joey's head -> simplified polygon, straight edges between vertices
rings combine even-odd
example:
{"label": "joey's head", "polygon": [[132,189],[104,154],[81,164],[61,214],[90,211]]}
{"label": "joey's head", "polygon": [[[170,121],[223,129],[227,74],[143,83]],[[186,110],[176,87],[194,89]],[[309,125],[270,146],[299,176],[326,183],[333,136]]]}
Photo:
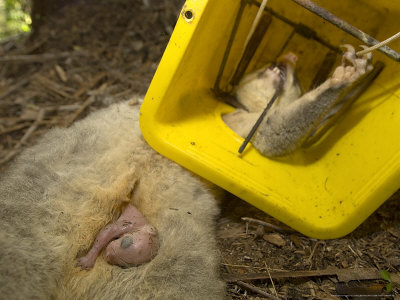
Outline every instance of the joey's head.
{"label": "joey's head", "polygon": [[105,256],[106,260],[109,264],[116,265],[123,267],[127,267],[135,265],[139,265],[149,261],[154,257],[157,252],[159,244],[158,243],[157,230],[152,226],[148,224],[138,229],[126,234],[119,238],[109,243],[105,251]]}
{"label": "joey's head", "polygon": [[[258,112],[263,110],[268,102],[273,96],[281,81],[284,80],[282,95],[288,98],[296,98],[300,96],[301,92],[295,74],[295,67],[297,60],[297,56],[293,53],[288,53],[278,58],[277,63],[244,76],[238,85],[235,91],[235,97],[242,105],[246,107],[249,112]],[[283,79],[280,73],[283,73]]]}

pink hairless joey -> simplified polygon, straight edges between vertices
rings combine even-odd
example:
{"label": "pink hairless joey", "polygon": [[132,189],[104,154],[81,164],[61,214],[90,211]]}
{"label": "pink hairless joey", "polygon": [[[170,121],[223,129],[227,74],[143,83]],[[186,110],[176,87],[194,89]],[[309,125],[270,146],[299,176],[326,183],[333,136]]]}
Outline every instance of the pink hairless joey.
{"label": "pink hairless joey", "polygon": [[110,264],[125,267],[139,265],[148,262],[157,254],[158,246],[158,240],[157,231],[139,211],[134,206],[129,204],[123,211],[119,218],[115,223],[109,224],[98,233],[92,247],[89,251],[86,256],[79,258],[77,265],[86,270],[90,270],[94,265],[97,257],[104,247],[107,246],[105,252],[106,261]]}

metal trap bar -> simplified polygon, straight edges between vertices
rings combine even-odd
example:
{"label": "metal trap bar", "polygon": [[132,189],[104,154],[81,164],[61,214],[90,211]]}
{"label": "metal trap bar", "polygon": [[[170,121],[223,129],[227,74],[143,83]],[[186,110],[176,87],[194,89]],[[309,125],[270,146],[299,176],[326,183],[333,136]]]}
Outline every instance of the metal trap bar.
{"label": "metal trap bar", "polygon": [[[318,35],[316,31],[304,24],[294,22],[287,18],[277,13],[267,6],[264,10],[264,14],[245,48],[241,57],[228,84],[224,87],[221,86],[221,81],[240,22],[246,5],[251,4],[260,7],[261,3],[257,1],[242,0],[236,16],[223,58],[221,64],[215,83],[213,90],[217,96],[226,96],[240,80],[244,74],[252,58],[263,38],[272,20],[272,16],[293,27],[293,30],[282,47],[278,56],[283,52],[286,46],[294,35],[298,34],[308,39],[312,39],[330,50],[326,55],[320,68],[316,74],[310,87],[313,88],[317,86],[325,80],[330,72],[336,60],[336,56],[343,52],[336,46],[332,45],[322,37]],[[377,40],[353,26],[342,20],[328,11],[309,0],[291,0],[336,26],[345,32],[351,35],[370,46],[378,44]],[[379,50],[395,61],[400,61],[400,54],[386,46],[382,46]]]}
{"label": "metal trap bar", "polygon": [[[291,0],[306,9],[310,11],[334,25],[349,34],[363,42],[369,46],[373,46],[379,43],[379,41],[352,25],[339,18],[323,8],[317,5],[313,2],[309,0]],[[390,58],[400,63],[400,54],[395,51],[387,46],[383,46],[377,49],[386,55]]]}
{"label": "metal trap bar", "polygon": [[[295,34],[299,34],[307,39],[312,39],[320,44],[330,50],[324,59],[324,63],[313,82],[313,86],[317,85],[321,82],[314,82],[317,80],[321,81],[321,78],[326,78],[335,62],[337,54],[342,53],[338,47],[332,45],[322,37],[318,35],[316,31],[304,24],[294,22],[283,16],[275,12],[269,8],[265,8],[264,13],[254,32],[250,38],[240,58],[228,83],[223,87],[221,86],[221,82],[234,41],[245,9],[250,2],[246,0],[241,0],[241,3],[236,15],[220,67],[213,89],[214,93],[218,96],[227,96],[238,83],[243,76],[257,49],[261,42],[271,23],[274,17],[294,28],[282,47],[277,56],[278,57],[284,50],[287,45]],[[252,5],[260,6],[260,3],[253,1]]]}

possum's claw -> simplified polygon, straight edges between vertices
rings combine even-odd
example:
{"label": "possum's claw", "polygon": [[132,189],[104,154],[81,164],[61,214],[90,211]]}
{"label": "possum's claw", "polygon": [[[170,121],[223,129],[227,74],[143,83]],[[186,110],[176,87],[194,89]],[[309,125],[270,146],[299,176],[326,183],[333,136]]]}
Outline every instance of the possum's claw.
{"label": "possum's claw", "polygon": [[[372,64],[372,52],[369,52],[362,55],[362,57],[358,58],[357,57],[357,61],[361,62],[365,62],[366,66],[365,67],[365,71],[368,72],[372,70],[373,69]],[[365,45],[360,45],[361,48],[365,49],[370,48]]]}
{"label": "possum's claw", "polygon": [[346,44],[340,46],[346,49],[342,57],[342,66],[345,66],[346,64],[346,62],[348,62],[353,65],[355,64],[356,57],[355,50],[355,49],[352,45]]}
{"label": "possum's claw", "polygon": [[363,75],[371,70],[372,70],[371,59],[372,61],[372,54],[368,53],[359,58],[356,55],[354,47],[350,45],[346,44],[341,46],[348,50],[343,54],[342,59],[342,63],[334,72],[331,79],[332,86],[339,86],[343,84],[350,84],[354,82]]}

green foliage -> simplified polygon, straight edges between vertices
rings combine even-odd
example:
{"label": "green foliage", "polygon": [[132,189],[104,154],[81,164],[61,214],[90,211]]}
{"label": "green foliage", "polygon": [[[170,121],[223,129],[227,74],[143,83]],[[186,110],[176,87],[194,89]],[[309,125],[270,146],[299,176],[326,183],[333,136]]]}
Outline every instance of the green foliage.
{"label": "green foliage", "polygon": [[0,39],[21,33],[30,31],[30,26],[32,22],[30,15],[30,0],[0,0]]}
{"label": "green foliage", "polygon": [[381,270],[380,273],[380,274],[382,278],[383,279],[387,281],[390,281],[391,283],[391,277],[389,272],[385,270]]}
{"label": "green foliage", "polygon": [[382,278],[383,279],[389,282],[386,286],[386,291],[390,293],[391,291],[392,293],[393,285],[390,274],[389,272],[385,270],[381,270],[380,273],[380,274]]}

